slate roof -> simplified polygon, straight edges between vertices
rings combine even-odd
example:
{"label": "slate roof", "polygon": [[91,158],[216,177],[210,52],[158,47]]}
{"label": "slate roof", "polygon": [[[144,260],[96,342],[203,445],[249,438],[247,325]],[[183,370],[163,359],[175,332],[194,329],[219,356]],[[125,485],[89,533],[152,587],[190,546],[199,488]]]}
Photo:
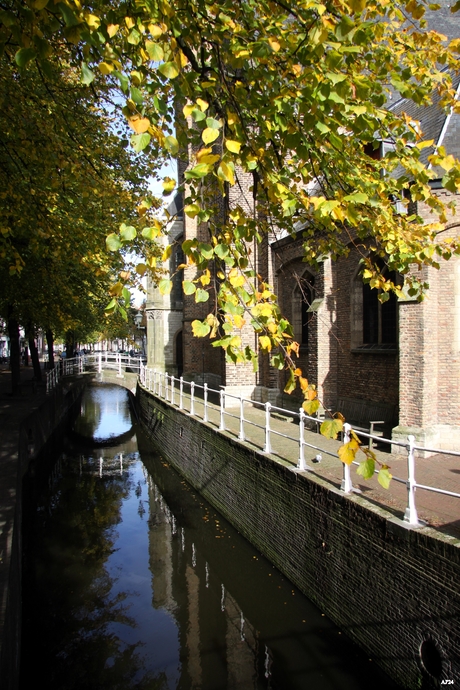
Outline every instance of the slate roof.
{"label": "slate roof", "polygon": [[177,220],[183,218],[183,198],[181,193],[177,192],[172,200],[168,206],[167,209],[171,216],[177,216]]}
{"label": "slate roof", "polygon": [[[404,112],[412,119],[420,122],[424,140],[434,139],[435,145],[444,145],[448,153],[460,158],[460,116],[455,114],[446,114],[439,106],[440,97],[435,93],[432,100],[432,104],[428,106],[418,106],[410,100],[402,98],[398,100],[394,99],[387,107],[397,114]],[[460,37],[460,12],[453,13],[449,10],[451,4],[445,0],[437,0],[441,7],[438,11],[427,10],[425,16],[428,24],[428,28],[433,29],[447,36],[449,40]],[[428,156],[433,152],[433,148],[427,148],[422,151],[420,159],[426,165]],[[460,82],[460,75],[452,73],[453,87],[459,90]]]}

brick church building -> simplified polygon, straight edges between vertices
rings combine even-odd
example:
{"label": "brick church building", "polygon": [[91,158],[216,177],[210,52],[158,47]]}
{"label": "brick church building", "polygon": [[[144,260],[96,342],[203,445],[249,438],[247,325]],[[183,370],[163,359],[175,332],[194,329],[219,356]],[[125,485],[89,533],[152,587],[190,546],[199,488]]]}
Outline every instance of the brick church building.
{"label": "brick church building", "polygon": [[[423,267],[416,277],[430,286],[426,299],[420,303],[408,297],[380,303],[376,292],[361,281],[358,251],[351,246],[349,255],[333,262],[326,256],[316,273],[303,262],[302,231],[300,227],[298,237],[265,237],[253,256],[256,269],[275,290],[283,314],[291,323],[300,346],[299,365],[311,382],[316,384],[321,402],[328,409],[336,411],[342,398],[384,403],[392,413],[392,439],[405,439],[412,432],[419,442],[433,448],[460,448],[460,256],[442,262],[439,269]],[[169,239],[175,242],[170,262],[171,273],[175,274],[171,295],[162,296],[156,286],[148,285],[147,311],[148,365],[202,383],[261,401],[269,401],[280,407],[299,408],[302,398],[283,393],[286,373],[270,367],[268,357],[260,355],[259,371],[254,374],[252,366],[227,363],[222,348],[213,348],[209,338],[197,339],[192,336],[191,321],[204,318],[212,310],[209,303],[200,304],[182,293],[182,279],[194,280],[194,267],[176,272],[183,259],[181,244],[187,238],[208,242],[207,228],[182,213],[182,200],[179,194],[168,209],[174,218],[170,225]],[[420,121],[424,137],[444,146],[448,153],[460,156],[460,115],[442,113],[436,104],[420,110],[405,100],[395,100],[389,107],[406,112]],[[257,213],[250,189],[252,178],[239,175],[240,184],[231,188],[227,206],[240,205]],[[456,214],[451,217],[443,232],[448,237],[458,237],[460,230],[460,202]],[[442,187],[441,174],[430,183],[437,194],[446,198],[453,196]],[[250,327],[241,336],[256,349],[256,337]],[[418,206],[417,213],[428,221],[430,209]],[[186,167],[179,165],[179,183]]]}

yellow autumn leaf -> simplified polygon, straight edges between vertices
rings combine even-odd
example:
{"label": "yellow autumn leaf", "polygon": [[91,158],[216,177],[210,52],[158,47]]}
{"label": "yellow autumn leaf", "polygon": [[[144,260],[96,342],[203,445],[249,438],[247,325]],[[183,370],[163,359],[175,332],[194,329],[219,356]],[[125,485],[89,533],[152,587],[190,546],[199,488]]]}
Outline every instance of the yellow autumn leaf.
{"label": "yellow autumn leaf", "polygon": [[202,133],[202,139],[205,144],[208,144],[213,142],[214,141],[218,138],[220,133],[218,129],[208,128],[207,126]]}
{"label": "yellow autumn leaf", "polygon": [[205,286],[209,284],[211,280],[211,274],[209,270],[210,269],[206,269],[204,273],[200,276],[200,281],[203,286]]}
{"label": "yellow autumn leaf", "polygon": [[210,104],[206,101],[200,98],[199,97],[196,101],[197,105],[198,105],[202,112],[204,112],[208,109],[209,105]]}
{"label": "yellow autumn leaf", "polygon": [[274,37],[270,37],[268,40],[268,42],[271,48],[274,52],[278,52],[280,50],[281,46],[280,42],[275,38]]}
{"label": "yellow autumn leaf", "polygon": [[232,165],[222,161],[218,168],[217,173],[218,177],[229,183],[232,187],[235,183],[235,180],[233,164]]}
{"label": "yellow autumn leaf", "polygon": [[141,118],[137,117],[135,118],[130,118],[128,122],[129,122],[130,127],[138,134],[146,133],[150,126],[150,120],[147,118]]}
{"label": "yellow autumn leaf", "polygon": [[308,388],[308,380],[300,376],[299,377],[299,383],[302,391],[306,391]]}
{"label": "yellow autumn leaf", "polygon": [[162,255],[161,260],[162,262],[166,261],[170,258],[172,251],[172,245],[167,245]]}
{"label": "yellow autumn leaf", "polygon": [[156,25],[152,24],[149,24],[148,28],[150,33],[152,37],[157,38],[163,34],[163,30],[161,26]]}
{"label": "yellow autumn leaf", "polygon": [[239,153],[241,147],[241,143],[237,141],[233,140],[225,140],[225,145],[228,150],[233,153]]}
{"label": "yellow autumn leaf", "polygon": [[99,71],[103,74],[106,75],[110,74],[114,69],[113,65],[106,62],[100,62],[98,66]]}
{"label": "yellow autumn leaf", "polygon": [[235,287],[241,287],[245,284],[245,280],[244,276],[240,275],[238,275],[234,277],[229,277],[229,281],[232,286]]}
{"label": "yellow autumn leaf", "polygon": [[95,15],[91,14],[87,14],[89,15],[85,16],[85,20],[87,24],[90,28],[94,30],[98,29],[101,23],[101,21],[99,17]]}
{"label": "yellow autumn leaf", "polygon": [[268,336],[260,336],[259,339],[260,347],[264,350],[270,352],[271,350],[272,345],[271,340]]}
{"label": "yellow autumn leaf", "polygon": [[183,107],[183,113],[185,118],[188,118],[191,114],[193,111],[195,107],[193,104],[188,104]]}
{"label": "yellow autumn leaf", "polygon": [[110,38],[111,38],[116,35],[117,32],[119,28],[119,25],[117,24],[111,24],[107,25],[107,32]]}

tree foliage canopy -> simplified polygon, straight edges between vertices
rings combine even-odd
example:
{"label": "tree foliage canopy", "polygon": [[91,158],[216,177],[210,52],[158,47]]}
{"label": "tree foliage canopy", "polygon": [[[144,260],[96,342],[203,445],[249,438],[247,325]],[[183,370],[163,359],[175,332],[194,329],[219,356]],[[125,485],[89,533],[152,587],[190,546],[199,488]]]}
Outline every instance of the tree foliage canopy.
{"label": "tree foliage canopy", "polygon": [[[306,259],[313,264],[327,255],[333,258],[346,254],[352,244],[362,252],[363,279],[381,291],[381,300],[401,288],[383,276],[382,265],[405,276],[409,292],[421,298],[426,287],[411,269],[414,265],[431,265],[460,251],[455,241],[437,239],[450,211],[429,187],[434,165],[444,169],[443,185],[452,192],[460,191],[460,163],[432,141],[426,141],[417,121],[388,107],[390,94],[399,94],[423,108],[436,97],[445,112],[460,112],[452,79],[458,71],[460,38],[452,41],[423,24],[425,12],[438,6],[417,0],[399,3],[394,0],[247,0],[238,4],[230,0],[139,0],[124,2],[30,0],[26,5],[13,0],[2,5],[0,38],[5,58],[15,62],[22,80],[27,72],[48,76],[64,52],[70,68],[79,70],[80,83],[96,96],[112,94],[132,132],[130,142],[138,161],[160,161],[165,157],[179,157],[187,162],[184,187],[186,216],[206,226],[210,241],[189,240],[182,244],[187,264],[196,266],[196,279],[184,283],[184,291],[201,303],[209,300],[211,286],[217,295],[206,320],[193,322],[195,336],[212,336],[232,361],[258,358],[250,348],[243,349],[237,331],[248,321],[259,335],[260,350],[273,354],[272,363],[283,369],[287,361],[291,374],[286,390],[292,390],[301,375],[293,359],[298,349],[287,321],[283,318],[272,289],[254,269],[252,247],[268,233],[304,234]],[[143,225],[129,224],[109,232],[108,249],[115,251],[140,237],[152,241],[161,233],[161,222],[150,220],[146,202]],[[224,219],[216,202],[216,190],[224,196],[246,176],[252,179],[252,202],[229,208]],[[433,222],[425,225],[417,215],[396,213],[395,203],[422,202],[433,210]],[[300,382],[310,412],[317,402],[311,385],[303,378]],[[384,156],[376,157],[373,153],[382,140],[391,144]],[[102,157],[111,138],[110,129],[97,150]],[[43,96],[43,107],[54,108],[54,98]],[[164,277],[159,286],[166,293],[173,283]],[[115,309],[122,288],[117,287],[110,307]],[[428,164],[422,162],[421,152],[430,146]],[[140,273],[157,264],[152,260],[141,265]],[[175,182],[164,181],[165,191],[172,191]],[[112,213],[101,207],[100,215],[108,219]]]}

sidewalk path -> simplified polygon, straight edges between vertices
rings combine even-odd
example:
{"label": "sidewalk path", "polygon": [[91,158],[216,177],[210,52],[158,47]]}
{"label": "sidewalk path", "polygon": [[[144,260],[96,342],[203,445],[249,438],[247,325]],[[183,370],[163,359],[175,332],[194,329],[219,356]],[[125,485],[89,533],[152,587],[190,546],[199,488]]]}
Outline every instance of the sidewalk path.
{"label": "sidewalk path", "polygon": [[[0,537],[0,644],[2,655],[2,682],[9,683],[10,677],[15,675],[16,669],[8,666],[15,661],[14,645],[16,640],[10,639],[12,630],[16,629],[14,621],[6,621],[5,617],[7,609],[8,596],[20,596],[20,591],[13,594],[11,590],[19,584],[16,577],[9,576],[19,567],[19,563],[12,563],[13,536],[17,540],[18,535],[13,533],[20,526],[16,509],[18,485],[21,480],[18,456],[20,423],[45,401],[45,385],[36,385],[32,383],[33,372],[32,367],[21,368],[21,391],[19,396],[11,397],[11,375],[6,365],[0,365]],[[10,687],[6,683],[5,688]]]}
{"label": "sidewalk path", "polygon": [[[357,466],[353,465],[351,469],[352,483],[363,499],[385,509],[395,517],[403,519],[407,504],[407,453],[396,455],[374,449],[377,459],[388,466],[393,477],[404,481],[400,482],[393,479],[388,491],[379,485],[376,475],[372,480],[365,480],[356,473]],[[416,504],[419,520],[443,533],[460,539],[460,499],[418,488],[416,492]],[[324,437],[311,431],[304,431],[304,440],[314,448],[305,447],[304,452],[309,472],[339,488],[343,478],[343,465],[337,456],[337,450],[341,443]],[[416,454],[415,475],[417,483],[442,489],[460,494],[460,457],[440,454],[425,459]],[[295,468],[299,464],[299,426],[286,415],[272,413],[270,424],[272,455]],[[265,444],[265,410],[246,403],[244,407],[244,426],[245,442],[261,451]],[[237,438],[240,432],[239,411],[239,407],[226,409],[225,420],[226,432]],[[218,430],[220,422],[220,411],[217,405],[208,404],[208,422]],[[203,401],[195,397],[194,409],[195,417],[203,418]],[[184,407],[188,412],[190,408],[190,397],[184,393]],[[179,394],[175,390],[175,406],[179,406]],[[321,462],[316,462],[316,456],[321,453]],[[356,460],[364,459],[364,455],[359,453]],[[323,449],[318,451],[314,447]]]}

